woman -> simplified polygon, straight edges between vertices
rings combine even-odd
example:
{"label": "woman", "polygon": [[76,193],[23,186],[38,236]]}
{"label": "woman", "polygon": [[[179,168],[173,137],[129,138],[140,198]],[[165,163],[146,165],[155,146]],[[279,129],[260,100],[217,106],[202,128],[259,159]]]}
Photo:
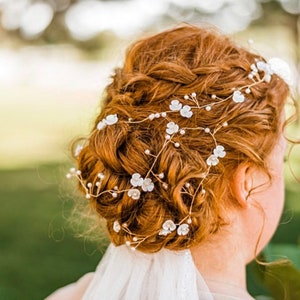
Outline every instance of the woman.
{"label": "woman", "polygon": [[89,204],[101,218],[106,220],[109,236],[112,242],[94,274],[89,274],[74,284],[55,292],[49,299],[252,299],[246,288],[246,264],[256,257],[272,236],[278,224],[284,203],[283,160],[285,149],[283,108],[289,92],[288,85],[260,55],[254,54],[211,29],[205,29],[185,25],[138,41],[129,48],[122,68],[116,69],[112,82],[107,88],[102,110],[89,137],[77,157],[78,169],[73,168],[67,176],[77,178]]}

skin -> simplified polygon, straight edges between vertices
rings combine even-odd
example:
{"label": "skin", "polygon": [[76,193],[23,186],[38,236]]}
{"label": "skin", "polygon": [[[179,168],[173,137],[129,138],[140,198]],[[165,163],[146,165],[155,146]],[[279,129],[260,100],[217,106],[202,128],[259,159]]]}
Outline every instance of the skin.
{"label": "skin", "polygon": [[206,281],[212,292],[227,293],[243,299],[254,299],[247,293],[246,286],[246,266],[266,245],[270,240],[274,233],[278,225],[284,204],[283,160],[286,146],[285,140],[282,135],[267,160],[267,163],[271,177],[271,181],[263,171],[250,165],[241,165],[237,170],[232,186],[236,200],[240,204],[239,208],[235,208],[230,211],[228,215],[230,225],[225,227],[208,241],[191,249],[192,255],[197,268]]}

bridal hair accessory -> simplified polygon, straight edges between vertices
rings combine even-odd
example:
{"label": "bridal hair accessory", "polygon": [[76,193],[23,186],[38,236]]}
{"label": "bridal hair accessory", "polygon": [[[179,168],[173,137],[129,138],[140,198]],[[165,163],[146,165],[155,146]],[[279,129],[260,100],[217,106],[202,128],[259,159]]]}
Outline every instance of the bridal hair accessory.
{"label": "bridal hair accessory", "polygon": [[[269,83],[273,74],[275,74],[273,67],[268,63],[261,60],[256,60],[250,67],[251,70],[248,76],[250,83],[247,85],[233,89],[232,94],[225,98],[218,97],[215,93],[210,95],[212,101],[208,104],[200,105],[195,92],[184,96],[183,99],[176,98],[171,100],[169,104],[169,110],[152,113],[142,120],[135,120],[131,118],[127,120],[119,120],[118,114],[112,114],[108,115],[97,124],[97,130],[101,131],[108,126],[117,126],[118,122],[124,122],[130,124],[138,124],[162,118],[167,122],[163,128],[165,134],[165,138],[161,149],[156,153],[152,153],[149,149],[145,149],[144,153],[153,158],[153,162],[146,174],[133,173],[129,180],[131,187],[127,189],[120,190],[117,185],[111,190],[101,190],[101,186],[105,177],[105,173],[99,173],[93,182],[86,182],[83,178],[80,170],[72,168],[66,176],[68,178],[77,178],[85,191],[87,199],[100,197],[104,193],[110,194],[112,198],[117,198],[120,194],[125,193],[135,201],[139,201],[143,193],[148,193],[153,191],[156,185],[162,185],[162,188],[168,189],[168,185],[165,180],[165,173],[156,174],[153,170],[158,159],[168,145],[172,144],[176,148],[180,148],[180,137],[193,130],[201,131],[211,136],[214,146],[210,154],[206,159],[207,168],[202,177],[198,185],[194,190],[190,188],[191,184],[186,182],[181,193],[191,196],[191,201],[188,214],[180,221],[176,223],[171,219],[165,220],[159,231],[147,236],[138,235],[131,231],[126,223],[122,223],[118,220],[115,220],[112,225],[113,231],[117,233],[124,231],[132,238],[126,241],[126,245],[130,246],[134,251],[142,242],[151,237],[156,236],[165,237],[175,232],[178,236],[188,236],[192,225],[192,211],[194,202],[198,193],[205,194],[204,182],[208,175],[211,168],[215,167],[226,155],[226,150],[224,146],[219,144],[215,138],[215,134],[224,127],[228,126],[227,121],[213,128],[198,126],[191,127],[187,126],[182,127],[172,119],[172,115],[179,114],[182,118],[189,119],[193,117],[195,110],[211,111],[214,107],[221,103],[228,101],[232,101],[238,105],[247,100],[247,94],[251,94],[251,88],[263,82]],[[77,157],[80,153],[82,146],[78,146],[75,151]]]}

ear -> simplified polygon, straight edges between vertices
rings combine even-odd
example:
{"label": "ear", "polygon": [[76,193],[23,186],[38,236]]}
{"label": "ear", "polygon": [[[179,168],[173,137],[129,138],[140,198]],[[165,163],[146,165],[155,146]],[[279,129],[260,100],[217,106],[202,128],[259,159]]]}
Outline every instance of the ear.
{"label": "ear", "polygon": [[251,190],[253,189],[256,169],[252,166],[249,164],[241,164],[238,168],[233,177],[232,186],[232,190],[234,194],[234,196],[238,203],[242,208],[246,208],[248,205],[247,201]]}

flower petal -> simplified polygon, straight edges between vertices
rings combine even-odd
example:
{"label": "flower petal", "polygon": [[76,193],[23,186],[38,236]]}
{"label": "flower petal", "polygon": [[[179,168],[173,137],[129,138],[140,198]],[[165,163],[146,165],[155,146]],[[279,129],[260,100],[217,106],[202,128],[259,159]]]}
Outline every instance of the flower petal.
{"label": "flower petal", "polygon": [[115,222],[114,220],[113,226],[113,230],[117,233],[121,230],[121,226],[117,220]]}
{"label": "flower petal", "polygon": [[188,234],[189,232],[189,225],[185,223],[181,224],[177,229],[177,234],[183,236]]}
{"label": "flower petal", "polygon": [[239,103],[241,103],[245,101],[245,96],[238,90],[236,91],[234,91],[233,96],[233,98],[232,96],[234,102]]}

